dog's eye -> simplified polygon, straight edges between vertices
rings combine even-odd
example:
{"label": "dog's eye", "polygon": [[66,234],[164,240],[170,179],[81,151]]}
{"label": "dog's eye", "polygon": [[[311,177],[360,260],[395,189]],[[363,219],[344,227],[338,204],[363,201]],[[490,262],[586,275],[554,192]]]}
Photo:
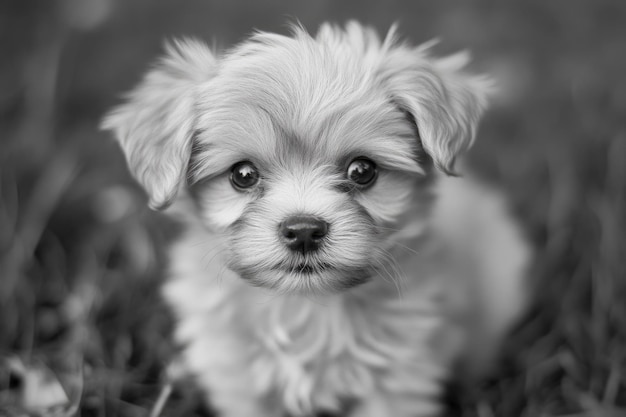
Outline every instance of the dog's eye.
{"label": "dog's eye", "polygon": [[231,183],[233,187],[239,190],[247,189],[252,187],[258,183],[259,179],[259,174],[257,168],[251,162],[247,161],[243,161],[236,164],[232,167],[230,179]]}
{"label": "dog's eye", "polygon": [[377,171],[376,164],[368,158],[360,157],[353,160],[349,165],[346,172],[347,178],[359,185],[364,186],[371,185],[377,177]]}

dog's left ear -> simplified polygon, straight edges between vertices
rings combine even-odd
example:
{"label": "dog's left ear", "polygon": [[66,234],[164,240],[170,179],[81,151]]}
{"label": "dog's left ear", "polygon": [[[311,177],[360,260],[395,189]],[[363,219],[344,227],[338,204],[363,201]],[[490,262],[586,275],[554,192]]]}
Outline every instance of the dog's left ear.
{"label": "dog's left ear", "polygon": [[438,168],[449,174],[454,174],[454,165],[456,157],[468,149],[473,142],[478,122],[487,105],[487,99],[493,87],[490,78],[483,76],[470,75],[463,69],[469,61],[469,55],[463,52],[444,58],[432,58],[426,55],[426,47],[413,48],[399,47],[389,51],[388,56],[383,64],[382,73],[385,84],[390,91],[392,99],[404,110],[409,112],[416,122],[423,148],[431,157]]}
{"label": "dog's left ear", "polygon": [[104,119],[101,125],[102,129],[113,131],[126,157],[131,173],[144,188],[148,194],[150,207],[154,209],[165,208],[173,201],[180,185],[184,181],[191,153],[195,121],[194,112],[196,91],[199,85],[213,77],[217,66],[216,60],[210,49],[200,41],[184,40],[166,45],[166,53],[152,70],[148,72],[141,83],[130,92],[125,103],[113,109]]}

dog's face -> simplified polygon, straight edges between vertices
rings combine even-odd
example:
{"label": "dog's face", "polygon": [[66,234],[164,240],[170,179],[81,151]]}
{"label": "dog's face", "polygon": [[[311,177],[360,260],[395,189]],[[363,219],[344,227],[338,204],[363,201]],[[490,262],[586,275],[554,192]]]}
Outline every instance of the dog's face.
{"label": "dog's face", "polygon": [[[230,267],[252,283],[278,289],[337,290],[355,285],[367,279],[373,269],[382,266],[381,239],[388,234],[382,226],[390,226],[408,207],[417,183],[427,172],[418,162],[418,142],[414,128],[404,113],[389,101],[381,88],[363,79],[363,71],[353,67],[353,74],[331,73],[344,68],[305,68],[302,55],[295,49],[290,56],[282,57],[270,49],[265,56],[259,54],[249,57],[244,66],[236,57],[223,63],[223,75],[216,76],[200,96],[208,98],[199,102],[195,151],[191,163],[191,187],[204,221],[212,228],[227,231]],[[289,64],[306,69],[302,71],[284,71]]]}
{"label": "dog's face", "polygon": [[414,49],[394,43],[392,33],[381,43],[373,31],[351,22],[344,31],[325,25],[315,39],[299,28],[292,38],[260,33],[219,60],[203,45],[189,42],[179,44],[130,96],[129,102],[110,113],[103,126],[115,130],[128,159],[131,170],[148,192],[153,208],[169,205],[181,187],[188,187],[204,223],[212,232],[222,234],[228,243],[225,249],[227,265],[253,284],[281,291],[333,292],[349,288],[380,274],[388,274],[389,249],[407,221],[423,218],[429,202],[427,186],[433,164],[444,171],[452,171],[455,156],[469,146],[485,99],[486,81],[460,72],[465,60],[461,55],[437,61],[426,56],[424,48]]}

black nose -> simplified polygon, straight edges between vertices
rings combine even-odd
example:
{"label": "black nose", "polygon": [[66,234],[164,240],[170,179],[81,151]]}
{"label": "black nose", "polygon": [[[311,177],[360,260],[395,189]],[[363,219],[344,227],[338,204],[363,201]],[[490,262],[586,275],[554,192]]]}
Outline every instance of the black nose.
{"label": "black nose", "polygon": [[328,225],[326,222],[310,216],[292,216],[281,223],[279,232],[282,241],[291,250],[303,253],[317,250],[321,242],[328,233]]}

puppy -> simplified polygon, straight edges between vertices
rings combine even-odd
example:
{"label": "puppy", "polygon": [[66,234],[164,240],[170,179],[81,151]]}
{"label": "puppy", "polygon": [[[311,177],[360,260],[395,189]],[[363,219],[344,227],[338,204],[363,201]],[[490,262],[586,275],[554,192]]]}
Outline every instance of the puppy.
{"label": "puppy", "polygon": [[214,408],[225,417],[312,416],[322,411],[357,417],[435,416],[441,412],[442,383],[454,376],[460,362],[466,374],[478,374],[486,369],[503,335],[525,305],[523,277],[530,253],[498,195],[472,181],[450,177],[457,157],[470,147],[491,86],[488,78],[465,73],[466,54],[434,59],[429,53],[429,45],[413,47],[398,41],[393,27],[383,40],[371,29],[352,21],[343,28],[324,23],[315,37],[296,25],[291,37],[260,32],[220,57],[199,41],[183,40],[167,46],[167,53],[123,103],[106,117],[102,127],[113,131],[126,156],[132,174],[147,191],[150,207],[165,210],[185,224],[185,233],[171,249],[171,278],[162,291],[178,317],[176,338],[184,347],[183,359]]}

